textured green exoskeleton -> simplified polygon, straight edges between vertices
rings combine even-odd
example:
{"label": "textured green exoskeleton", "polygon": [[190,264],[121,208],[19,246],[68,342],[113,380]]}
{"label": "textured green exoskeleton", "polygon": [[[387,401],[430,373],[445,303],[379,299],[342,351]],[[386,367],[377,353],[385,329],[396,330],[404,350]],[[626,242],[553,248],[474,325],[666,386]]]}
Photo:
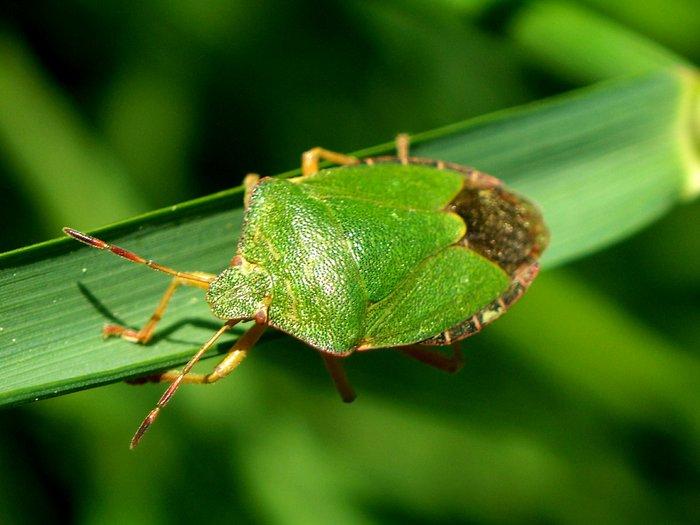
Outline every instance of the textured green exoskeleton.
{"label": "textured green exoskeleton", "polygon": [[[361,160],[317,148],[304,154],[303,176],[286,180],[251,176],[247,179],[246,214],[236,253],[230,266],[218,275],[176,272],[120,248],[70,229],[66,232],[91,246],[110,250],[126,258],[176,276],[150,322],[139,331],[110,326],[105,329],[105,335],[119,335],[131,341],[147,342],[176,286],[183,284],[207,289],[206,298],[215,316],[228,321],[181,372],[166,372],[151,379],[174,382],[134,437],[134,445],[181,382],[211,383],[233,371],[268,325],[287,333],[320,351],[343,398],[349,402],[354,396],[337,359],[358,351],[396,346],[413,357],[443,369],[454,370],[460,364],[429,347],[452,344],[475,333],[506,311],[523,293],[537,274],[539,257],[547,242],[547,233],[539,211],[525,199],[507,190],[498,179],[468,168],[439,161],[408,157],[407,141],[399,144],[399,155]],[[225,330],[242,319],[256,322],[210,375],[190,374],[192,365]],[[345,166],[317,170],[320,157]]]}
{"label": "textured green exoskeleton", "polygon": [[426,166],[386,163],[329,169],[310,176],[290,180],[262,179],[252,192],[237,252],[240,264],[229,269],[213,282],[206,297],[216,315],[224,319],[253,318],[265,298],[269,301],[268,324],[298,338],[319,350],[342,355],[354,350],[409,345],[430,338],[468,318],[506,291],[511,280],[504,270],[475,251],[457,244],[467,234],[464,220],[448,207],[461,190],[465,178],[459,173]]}

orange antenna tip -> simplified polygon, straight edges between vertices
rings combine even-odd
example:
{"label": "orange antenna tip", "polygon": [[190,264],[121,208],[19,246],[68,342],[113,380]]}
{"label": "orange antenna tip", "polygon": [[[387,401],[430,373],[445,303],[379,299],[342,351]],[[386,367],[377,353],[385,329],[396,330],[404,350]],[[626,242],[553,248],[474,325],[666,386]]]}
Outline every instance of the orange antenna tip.
{"label": "orange antenna tip", "polygon": [[139,443],[143,436],[147,431],[158,416],[161,409],[160,407],[156,407],[150,412],[142,422],[132,438],[130,444],[130,449],[133,450]]}
{"label": "orange antenna tip", "polygon": [[112,245],[102,240],[68,227],[64,227],[62,232],[89,246],[102,250],[108,250],[117,255],[130,261],[141,264],[147,264],[157,270],[172,274],[177,272],[147,260],[132,252],[118,246]]}

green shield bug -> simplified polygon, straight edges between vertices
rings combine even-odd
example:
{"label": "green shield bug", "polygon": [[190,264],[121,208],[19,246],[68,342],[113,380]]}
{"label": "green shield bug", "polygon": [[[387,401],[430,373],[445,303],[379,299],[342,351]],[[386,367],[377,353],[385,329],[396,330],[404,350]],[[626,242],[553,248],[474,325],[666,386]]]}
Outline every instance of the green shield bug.
{"label": "green shield bug", "polygon": [[[180,371],[170,371],[144,379],[171,383],[135,434],[130,445],[134,447],[182,383],[212,383],[232,372],[240,364],[268,326],[285,332],[318,350],[344,402],[352,401],[355,396],[340,363],[351,353],[391,347],[430,365],[453,373],[462,365],[459,341],[475,333],[504,313],[526,290],[538,273],[538,260],[549,239],[541,214],[531,202],[504,187],[500,180],[473,169],[446,162],[409,156],[407,135],[397,137],[397,156],[360,159],[315,147],[302,155],[302,175],[288,180],[250,175],[245,178],[245,217],[235,256],[220,274],[176,271],[121,248],[66,227],[63,232],[82,242],[174,277],[149,321],[139,331],[109,324],[102,333],[138,343],[147,343],[178,285],[201,287],[214,315],[226,321]],[[194,374],[190,370],[220,336],[240,321],[254,321],[210,374]],[[327,160],[340,166],[318,170],[319,160]],[[450,357],[433,347],[452,345]]]}

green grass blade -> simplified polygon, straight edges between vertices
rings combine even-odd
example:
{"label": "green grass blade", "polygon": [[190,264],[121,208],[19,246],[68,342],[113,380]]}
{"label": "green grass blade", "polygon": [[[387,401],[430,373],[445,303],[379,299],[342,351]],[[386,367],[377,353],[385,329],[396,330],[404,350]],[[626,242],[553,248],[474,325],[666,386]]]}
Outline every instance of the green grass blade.
{"label": "green grass blade", "polygon": [[[552,233],[552,243],[544,262],[551,267],[589,253],[637,231],[683,199],[698,192],[697,130],[693,131],[692,113],[697,111],[698,80],[691,71],[674,69],[602,85],[522,108],[506,111],[416,136],[414,154],[472,165],[498,176],[540,204]],[[0,257],[0,404],[18,403],[135,376],[184,362],[219,324],[210,315],[198,289],[178,292],[152,344],[144,348],[118,340],[102,341],[99,334],[103,324],[113,321],[139,327],[149,316],[167,283],[163,276],[83,246],[66,238],[10,252]],[[219,271],[232,256],[242,216],[240,187],[235,189],[132,219],[100,231],[98,235],[170,266],[185,270]],[[368,154],[390,151],[390,144],[362,152]],[[230,340],[217,348],[224,351]]]}

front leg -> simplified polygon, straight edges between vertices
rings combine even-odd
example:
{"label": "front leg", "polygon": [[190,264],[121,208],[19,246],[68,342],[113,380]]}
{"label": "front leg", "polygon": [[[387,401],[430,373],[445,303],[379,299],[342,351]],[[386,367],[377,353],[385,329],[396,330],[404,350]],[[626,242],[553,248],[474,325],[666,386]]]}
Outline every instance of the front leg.
{"label": "front leg", "polygon": [[[198,281],[182,277],[174,277],[171,281],[169,285],[148,322],[140,330],[135,330],[119,325],[110,324],[103,328],[102,334],[105,338],[114,336],[118,336],[130,342],[146,344],[150,339],[158,323],[162,318],[165,311],[174,293],[178,287],[182,285],[198,287],[204,289],[208,289],[209,284],[203,281]],[[207,280],[211,280],[216,276],[201,272],[192,272],[190,275],[196,276]]]}

